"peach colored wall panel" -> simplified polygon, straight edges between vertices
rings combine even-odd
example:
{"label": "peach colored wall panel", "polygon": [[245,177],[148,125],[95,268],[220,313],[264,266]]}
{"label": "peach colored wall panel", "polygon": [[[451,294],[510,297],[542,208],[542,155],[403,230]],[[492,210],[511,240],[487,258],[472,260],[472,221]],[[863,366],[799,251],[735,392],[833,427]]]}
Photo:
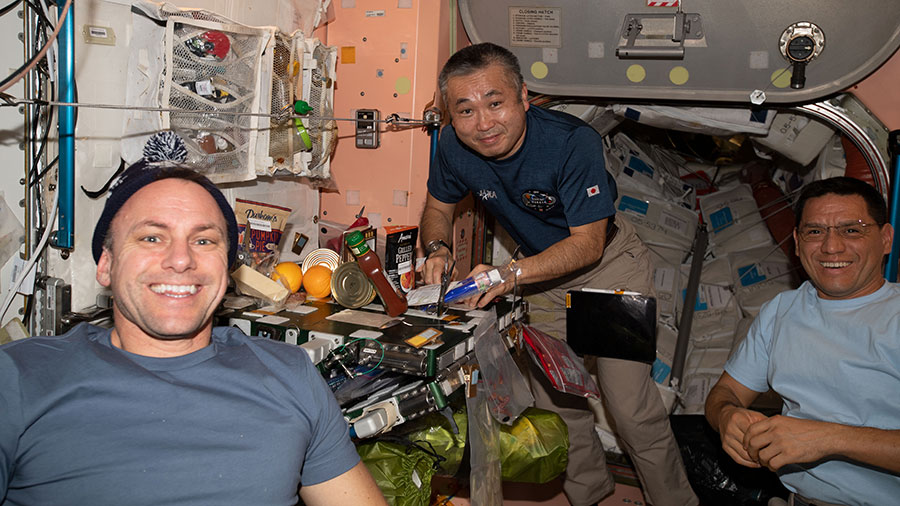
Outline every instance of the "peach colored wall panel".
{"label": "peach colored wall panel", "polygon": [[[421,119],[423,111],[431,104],[435,93],[437,73],[446,56],[439,57],[439,45],[447,30],[440,30],[441,17],[447,18],[445,2],[426,0],[390,0],[386,1],[336,0],[332,3],[333,17],[325,29],[326,44],[342,48],[339,54],[352,53],[352,62],[339,57],[334,105],[335,117],[353,118],[357,109],[378,109],[382,120],[395,113],[406,118]],[[377,226],[417,224],[425,198],[430,140],[422,127],[395,128],[379,123],[380,145],[377,149],[362,149],[355,147],[355,123],[341,120],[338,131],[339,138],[332,162],[332,183],[321,193],[321,217],[332,223],[350,224],[363,205],[372,224]]]}

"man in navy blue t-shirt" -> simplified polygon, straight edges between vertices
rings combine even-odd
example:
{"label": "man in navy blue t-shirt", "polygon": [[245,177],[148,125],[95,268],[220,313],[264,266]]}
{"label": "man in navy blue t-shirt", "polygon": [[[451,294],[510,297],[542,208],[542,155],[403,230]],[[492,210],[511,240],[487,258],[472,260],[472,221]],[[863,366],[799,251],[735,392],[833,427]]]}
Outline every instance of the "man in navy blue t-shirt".
{"label": "man in navy blue t-shirt", "polygon": [[[437,283],[449,263],[455,204],[471,192],[510,234],[526,256],[517,262],[517,278],[494,287],[473,302],[481,308],[495,297],[511,292],[515,283],[525,286],[530,308],[529,323],[553,336],[565,339],[565,291],[584,287],[623,289],[652,294],[648,253],[627,220],[615,222],[616,183],[605,169],[601,138],[589,125],[570,115],[530,106],[517,59],[507,49],[486,42],[462,49],[449,59],[439,77],[440,92],[452,122],[441,131],[438,152],[429,172],[427,199],[421,221],[421,234],[427,257],[423,272],[425,283]],[[690,487],[660,396],[650,377],[650,365],[617,359],[597,358],[598,377],[608,411],[634,462],[648,500],[656,506],[696,505],[698,501]],[[584,398],[557,393],[539,373],[530,375],[537,406],[558,412],[569,426],[570,444],[564,490],[572,505],[594,504],[612,492],[614,484],[606,467],[603,449],[595,431],[593,414]],[[471,275],[494,267],[478,264]]]}

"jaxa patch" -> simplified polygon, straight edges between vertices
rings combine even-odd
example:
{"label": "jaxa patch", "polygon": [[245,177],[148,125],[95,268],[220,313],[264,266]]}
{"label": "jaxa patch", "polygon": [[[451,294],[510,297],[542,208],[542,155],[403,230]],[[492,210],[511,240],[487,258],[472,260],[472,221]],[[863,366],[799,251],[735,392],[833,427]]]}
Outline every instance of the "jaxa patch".
{"label": "jaxa patch", "polygon": [[588,197],[592,197],[599,194],[599,188],[598,184],[593,186],[586,189]]}
{"label": "jaxa patch", "polygon": [[555,207],[558,201],[557,197],[546,192],[535,190],[530,190],[523,192],[521,196],[523,204],[530,209],[540,212],[545,212]]}

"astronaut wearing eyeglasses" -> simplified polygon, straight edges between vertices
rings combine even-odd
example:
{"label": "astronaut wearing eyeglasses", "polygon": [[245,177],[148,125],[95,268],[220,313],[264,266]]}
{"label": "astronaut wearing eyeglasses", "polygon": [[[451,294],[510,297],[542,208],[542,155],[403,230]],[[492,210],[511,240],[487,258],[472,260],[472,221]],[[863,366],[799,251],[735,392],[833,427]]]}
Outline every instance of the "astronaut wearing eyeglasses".
{"label": "astronaut wearing eyeglasses", "polygon": [[[797,200],[794,238],[798,255],[809,278],[798,289],[781,293],[764,305],[744,340],[726,363],[724,372],[706,400],[706,418],[719,433],[724,450],[738,463],[750,467],[766,467],[776,472],[790,492],[789,505],[895,505],[900,498],[900,285],[887,282],[883,276],[884,256],[891,251],[893,228],[886,220],[886,205],[879,192],[864,182],[840,176],[807,184]],[[783,397],[782,414],[768,417],[747,407],[761,394],[771,389]]]}

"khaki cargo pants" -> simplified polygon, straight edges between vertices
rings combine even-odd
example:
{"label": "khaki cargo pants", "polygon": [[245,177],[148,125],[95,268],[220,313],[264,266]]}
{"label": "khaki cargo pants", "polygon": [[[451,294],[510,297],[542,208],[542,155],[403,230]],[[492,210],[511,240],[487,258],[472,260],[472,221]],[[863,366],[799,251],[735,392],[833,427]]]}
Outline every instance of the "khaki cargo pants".
{"label": "khaki cargo pants", "polygon": [[[593,369],[588,361],[596,360],[599,383],[607,413],[634,464],[646,498],[653,506],[697,506],[698,501],[689,484],[679,451],[660,395],[650,376],[650,365],[617,359],[586,357],[587,369]],[[607,247],[599,263],[566,277],[527,287],[525,296],[529,303],[529,323],[552,336],[565,339],[565,292],[571,289],[590,287],[604,289],[622,289],[652,295],[652,270],[647,249],[637,236],[630,221],[623,219],[615,221],[620,230]],[[536,406],[559,413],[568,426],[570,439],[569,458],[563,483],[564,492],[572,504],[578,506],[596,503],[614,490],[614,483],[606,464],[604,452],[594,426],[594,415],[586,399],[556,391],[537,368],[531,364],[528,373]]]}

